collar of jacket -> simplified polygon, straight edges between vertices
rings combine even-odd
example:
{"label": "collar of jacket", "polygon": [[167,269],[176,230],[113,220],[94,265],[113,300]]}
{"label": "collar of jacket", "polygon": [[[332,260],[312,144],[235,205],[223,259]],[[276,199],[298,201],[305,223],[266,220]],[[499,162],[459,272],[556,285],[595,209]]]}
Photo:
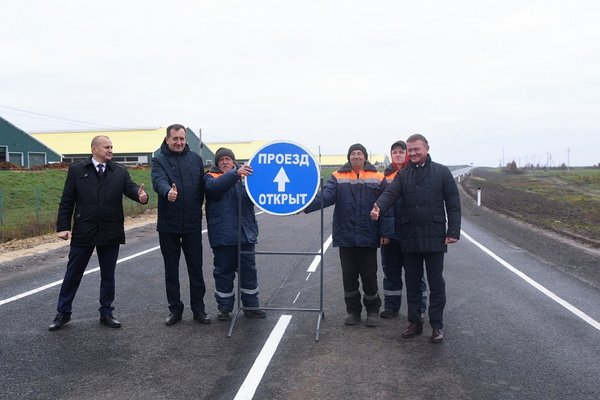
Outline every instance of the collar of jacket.
{"label": "collar of jacket", "polygon": [[430,156],[428,153],[425,163],[421,166],[422,165],[417,165],[411,162],[410,165],[411,169],[417,169],[424,168],[428,166],[429,166],[432,161]]}
{"label": "collar of jacket", "polygon": [[393,163],[390,163],[386,168],[384,171],[384,176],[388,176],[400,170],[398,169],[397,169]]}
{"label": "collar of jacket", "polygon": [[[364,166],[363,166],[362,170],[366,171],[377,172],[377,170],[370,162],[366,161]],[[339,168],[337,172],[347,172],[352,171],[352,167],[349,161],[343,165],[343,166]]]}
{"label": "collar of jacket", "polygon": [[182,152],[175,152],[169,149],[168,145],[167,145],[166,141],[163,140],[163,142],[161,146],[161,152],[169,156],[181,156],[186,154],[190,151],[189,144],[188,146],[187,142]]}
{"label": "collar of jacket", "polygon": [[[214,164],[215,165],[212,165],[209,171],[211,173],[215,173],[222,174],[225,172],[219,168],[218,165]],[[239,164],[238,164],[234,161],[235,168],[238,169],[239,169]]]}
{"label": "collar of jacket", "polygon": [[[84,160],[83,163],[83,167],[85,168],[91,165],[93,169],[97,169],[96,168],[93,163],[91,155],[90,157]],[[112,169],[112,161],[109,160],[102,163],[105,165],[105,171],[108,169]]]}

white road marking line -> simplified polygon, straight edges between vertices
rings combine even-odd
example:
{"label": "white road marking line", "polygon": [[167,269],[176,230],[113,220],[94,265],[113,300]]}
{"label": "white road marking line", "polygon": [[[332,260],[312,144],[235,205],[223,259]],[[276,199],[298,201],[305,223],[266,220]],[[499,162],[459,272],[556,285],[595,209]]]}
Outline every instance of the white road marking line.
{"label": "white road marking line", "polygon": [[266,342],[247,376],[236,395],[234,400],[252,399],[268,365],[278,346],[289,323],[292,317],[291,315],[282,315]]}
{"label": "white road marking line", "polygon": [[600,323],[589,316],[568,302],[564,300],[520,271],[475,240],[463,231],[461,230],[462,235],[506,268],[520,277],[535,288],[586,322],[598,330],[600,330]]}
{"label": "white road marking line", "polygon": [[[0,301],[0,306],[40,292],[58,285],[62,284],[63,279],[56,281],[37,288]],[[157,246],[120,259],[116,263],[118,264],[140,256],[156,250],[160,248],[160,246]],[[83,275],[87,275],[98,271],[101,269],[98,267],[92,269],[86,270]],[[206,233],[208,231],[203,229],[202,233]]]}
{"label": "white road marking line", "polygon": [[[307,271],[310,272],[315,272],[321,260],[321,256],[317,255],[312,262],[309,267]],[[326,240],[324,244],[323,251],[324,254],[327,251],[330,246],[332,242],[332,235],[330,235]]]}
{"label": "white road marking line", "polygon": [[311,273],[308,273],[307,278],[306,276],[305,282],[308,281],[309,277],[310,279]]}
{"label": "white road marking line", "polygon": [[293,302],[293,304],[295,304],[301,293],[302,292],[298,292],[298,293]]}

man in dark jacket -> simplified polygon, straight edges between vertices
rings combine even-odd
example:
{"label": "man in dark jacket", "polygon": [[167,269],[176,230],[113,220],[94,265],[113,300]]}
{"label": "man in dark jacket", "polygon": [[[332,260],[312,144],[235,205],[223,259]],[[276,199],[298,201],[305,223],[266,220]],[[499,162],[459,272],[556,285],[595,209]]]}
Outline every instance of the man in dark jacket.
{"label": "man in dark jacket", "polygon": [[345,319],[345,325],[355,325],[360,322],[362,308],[359,287],[359,277],[361,281],[364,293],[363,302],[367,312],[366,325],[372,327],[377,326],[381,301],[378,291],[377,272],[377,249],[381,243],[387,243],[393,234],[393,221],[385,219],[383,223],[373,223],[369,216],[372,205],[387,186],[384,177],[367,159],[368,155],[364,146],[358,143],[351,146],[348,151],[348,162],[332,174],[323,190],[303,212],[308,213],[321,209],[321,196],[325,207],[335,204],[333,219],[333,246],[339,248],[347,315]]}
{"label": "man in dark jacket", "polygon": [[164,323],[169,326],[181,321],[184,305],[180,298],[179,263],[182,249],[185,257],[190,284],[190,301],[194,320],[204,324],[210,324],[210,319],[206,313],[204,301],[205,289],[202,267],[202,205],[204,200],[203,161],[200,155],[190,150],[186,142],[186,130],[183,125],[175,124],[167,128],[166,137],[157,156],[152,160],[152,177],[153,187],[158,195],[158,216],[157,229],[159,233],[159,242],[164,261],[166,290],[170,313]]}
{"label": "man in dark jacket", "polygon": [[[56,227],[59,238],[66,240],[71,239],[68,264],[59,295],[56,317],[49,327],[50,331],[58,330],[71,320],[72,303],[86,267],[95,247],[97,252],[101,275],[100,298],[100,323],[112,328],[118,328],[122,325],[112,315],[115,286],[114,275],[120,244],[125,244],[124,217],[122,202],[123,195],[142,204],[148,203],[148,196],[144,189],[144,185],[139,186],[134,183],[125,167],[112,161],[112,142],[107,136],[95,136],[91,143],[92,158],[72,164],[69,169],[59,207]],[[73,219],[73,231],[70,230]]]}
{"label": "man in dark jacket", "polygon": [[428,142],[424,136],[417,134],[408,137],[407,148],[410,160],[410,166],[400,171],[386,190],[377,200],[371,212],[371,219],[377,220],[380,214],[392,207],[397,200],[401,200],[401,214],[396,227],[399,232],[404,260],[407,295],[409,325],[402,333],[402,338],[410,338],[422,333],[423,328],[419,307],[421,296],[420,286],[423,275],[423,263],[425,263],[430,291],[429,322],[432,328],[431,342],[436,343],[443,341],[443,313],[446,301],[445,282],[442,275],[444,254],[447,250],[447,245],[459,241],[461,222],[461,209],[458,189],[451,172],[448,168],[431,160]]}
{"label": "man in dark jacket", "polygon": [[[254,211],[254,205],[243,187],[243,177],[251,175],[253,171],[249,165],[238,165],[235,161],[235,154],[228,148],[219,148],[215,154],[215,164],[204,177],[206,194],[206,212],[209,240],[214,256],[215,297],[218,305],[218,320],[227,321],[233,308],[235,299],[234,290],[235,273],[238,268],[238,249],[245,254],[240,254],[241,264],[239,271],[241,300],[244,307],[245,316],[251,318],[266,318],[266,311],[259,309],[257,272],[254,253],[258,234],[258,226]],[[241,229],[240,250],[238,247],[238,233]],[[239,218],[240,195],[241,197],[241,225]]]}

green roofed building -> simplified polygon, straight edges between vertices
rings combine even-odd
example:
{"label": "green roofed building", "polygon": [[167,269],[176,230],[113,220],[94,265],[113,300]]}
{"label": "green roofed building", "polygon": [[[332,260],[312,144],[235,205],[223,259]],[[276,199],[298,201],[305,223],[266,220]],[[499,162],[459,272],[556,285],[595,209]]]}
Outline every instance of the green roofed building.
{"label": "green roofed building", "polygon": [[15,126],[4,118],[0,117],[0,162],[9,162],[15,165],[28,168],[51,163],[61,162],[62,158],[60,153],[40,141],[31,135]]}

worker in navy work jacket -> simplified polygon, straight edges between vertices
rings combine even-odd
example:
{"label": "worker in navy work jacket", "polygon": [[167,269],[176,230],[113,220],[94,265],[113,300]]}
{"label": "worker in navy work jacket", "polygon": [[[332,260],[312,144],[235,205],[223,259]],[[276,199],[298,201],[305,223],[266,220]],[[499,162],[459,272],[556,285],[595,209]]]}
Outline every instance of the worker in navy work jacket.
{"label": "worker in navy work jacket", "polygon": [[[204,177],[206,196],[206,210],[209,242],[214,254],[215,297],[218,305],[218,321],[227,321],[233,309],[235,297],[234,290],[234,284],[236,269],[239,274],[241,299],[244,309],[245,316],[249,318],[266,318],[266,312],[259,308],[257,272],[254,253],[258,234],[258,225],[255,217],[254,206],[243,186],[243,177],[251,175],[253,171],[249,165],[237,165],[234,153],[229,148],[219,148],[215,154],[215,164]],[[240,195],[241,197],[241,230],[240,249],[246,254],[241,254],[241,265],[238,269],[238,249],[239,213]]]}
{"label": "worker in navy work jacket", "polygon": [[374,223],[370,218],[370,212],[373,204],[386,187],[386,181],[383,174],[367,161],[368,154],[364,146],[358,143],[350,146],[347,156],[348,162],[332,174],[322,191],[303,212],[308,213],[321,209],[321,197],[325,208],[335,204],[332,226],[333,246],[339,249],[343,280],[344,293],[347,315],[344,321],[346,325],[355,325],[360,322],[362,309],[359,278],[364,292],[362,300],[367,312],[366,325],[371,327],[378,326],[381,301],[378,291],[377,270],[377,249],[381,243],[389,243],[389,238],[393,236],[393,218],[384,218],[382,222]]}
{"label": "worker in navy work jacket", "polygon": [[203,264],[202,243],[202,207],[204,199],[204,169],[202,157],[191,150],[186,142],[186,130],[183,125],[173,124],[168,127],[159,153],[152,161],[152,177],[153,187],[158,195],[158,220],[157,225],[160,247],[164,262],[167,300],[170,313],[164,322],[168,327],[181,321],[184,305],[180,298],[179,264],[181,252],[184,253],[190,284],[190,303],[194,320],[203,324],[210,324],[210,319],[205,311],[204,295],[206,291],[202,268]]}
{"label": "worker in navy work jacket", "polygon": [[402,338],[410,338],[423,333],[423,326],[420,313],[421,292],[420,288],[423,275],[423,264],[425,264],[430,292],[428,315],[432,329],[431,342],[440,343],[443,339],[443,313],[446,302],[445,282],[443,276],[443,268],[444,254],[447,250],[447,245],[457,242],[460,238],[461,220],[461,208],[458,188],[450,170],[444,165],[433,162],[430,158],[428,141],[423,135],[415,134],[407,139],[407,149],[410,161],[410,166],[399,171],[384,193],[378,198],[371,212],[371,218],[376,221],[381,214],[394,205],[399,198],[401,202],[400,218],[396,220],[403,254],[407,292],[408,316],[409,324],[402,333]]}
{"label": "worker in navy work jacket", "polygon": [[[401,247],[399,232],[395,231],[389,243],[381,246],[381,256],[382,268],[384,275],[383,281],[384,303],[384,310],[380,313],[380,317],[385,318],[398,318],[401,305],[401,294],[403,286],[402,273],[404,262]],[[400,140],[392,144],[390,152],[391,162],[387,168],[383,172],[388,185],[392,182],[398,172],[407,166],[409,162],[407,155],[407,146],[404,141]],[[420,306],[420,310],[422,314],[426,311],[427,293],[426,283],[423,277],[421,284],[422,299]],[[400,220],[401,212],[401,200],[399,199],[392,208],[395,220]]]}
{"label": "worker in navy work jacket", "polygon": [[113,149],[112,142],[109,137],[101,135],[93,138],[91,144],[92,157],[72,164],[69,168],[59,207],[56,228],[59,238],[66,240],[71,239],[67,268],[60,290],[56,317],[49,327],[50,332],[60,329],[70,320],[73,301],[87,265],[95,248],[96,250],[101,274],[100,295],[100,323],[111,328],[121,328],[121,323],[112,316],[112,304],[115,294],[115,271],[120,245],[125,243],[123,202],[123,195],[142,204],[148,203],[148,197],[143,184],[139,186],[134,183],[125,167],[112,161]]}

